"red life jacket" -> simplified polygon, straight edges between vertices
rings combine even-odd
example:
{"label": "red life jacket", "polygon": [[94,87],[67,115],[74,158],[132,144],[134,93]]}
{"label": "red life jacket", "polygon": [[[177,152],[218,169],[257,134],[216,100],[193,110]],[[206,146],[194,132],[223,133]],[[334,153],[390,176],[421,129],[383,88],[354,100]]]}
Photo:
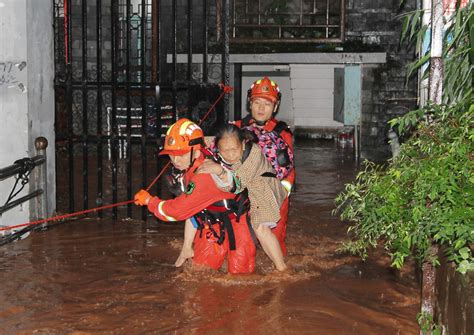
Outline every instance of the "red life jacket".
{"label": "red life jacket", "polygon": [[277,178],[281,180],[287,177],[294,168],[294,156],[293,151],[282,137],[280,132],[285,131],[291,132],[287,124],[283,121],[279,121],[274,125],[272,123],[259,128],[250,115],[249,115],[242,120],[241,127],[254,133],[258,139],[258,144],[266,158],[270,162],[276,173]]}

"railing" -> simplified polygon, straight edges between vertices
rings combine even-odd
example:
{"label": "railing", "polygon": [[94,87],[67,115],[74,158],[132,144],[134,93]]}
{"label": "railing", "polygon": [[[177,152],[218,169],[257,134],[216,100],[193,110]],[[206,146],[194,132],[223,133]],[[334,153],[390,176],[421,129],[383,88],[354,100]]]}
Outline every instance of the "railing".
{"label": "railing", "polygon": [[297,42],[304,43],[310,42],[321,43],[340,43],[344,41],[344,30],[345,0],[334,1],[324,0],[287,0],[283,1],[245,0],[232,0],[230,25],[231,31],[231,42],[250,43],[293,43]]}
{"label": "railing", "polygon": [[[0,207],[0,217],[9,210],[25,202],[35,198],[37,199],[33,213],[29,217],[38,219],[47,217],[47,197],[46,150],[48,143],[44,137],[40,137],[35,140],[35,147],[38,155],[31,157],[27,157],[17,160],[11,165],[0,169],[0,181],[16,176],[16,181],[4,205]],[[10,242],[13,236],[19,238],[32,228],[16,232],[6,231],[9,235],[0,239],[0,245]],[[16,199],[15,198],[30,181],[30,176],[34,169],[35,171],[33,178],[34,187],[30,187],[31,192]],[[8,242],[4,242],[7,237]],[[32,188],[36,188],[32,191]]]}

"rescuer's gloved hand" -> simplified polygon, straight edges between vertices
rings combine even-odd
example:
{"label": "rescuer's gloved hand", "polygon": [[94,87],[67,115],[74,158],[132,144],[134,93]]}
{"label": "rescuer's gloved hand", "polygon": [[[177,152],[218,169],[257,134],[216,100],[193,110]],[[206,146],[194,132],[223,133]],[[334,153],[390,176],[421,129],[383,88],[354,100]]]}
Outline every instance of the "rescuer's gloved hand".
{"label": "rescuer's gloved hand", "polygon": [[152,197],[146,190],[142,189],[141,189],[134,195],[135,204],[140,206],[144,206],[148,205],[149,202]]}

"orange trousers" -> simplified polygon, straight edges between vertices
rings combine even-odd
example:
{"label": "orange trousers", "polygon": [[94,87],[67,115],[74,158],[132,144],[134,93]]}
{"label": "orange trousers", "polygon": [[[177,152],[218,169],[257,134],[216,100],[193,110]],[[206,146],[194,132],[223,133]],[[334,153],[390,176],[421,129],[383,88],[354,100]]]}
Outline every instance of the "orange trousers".
{"label": "orange trousers", "polygon": [[253,273],[255,269],[255,263],[256,247],[252,239],[248,226],[246,217],[242,215],[238,224],[234,218],[231,222],[234,231],[236,250],[230,250],[227,231],[223,244],[219,245],[216,239],[209,228],[203,228],[202,234],[198,231],[194,240],[194,255],[193,260],[196,264],[212,268],[218,270],[223,264],[227,255],[228,272],[234,274],[246,274]]}

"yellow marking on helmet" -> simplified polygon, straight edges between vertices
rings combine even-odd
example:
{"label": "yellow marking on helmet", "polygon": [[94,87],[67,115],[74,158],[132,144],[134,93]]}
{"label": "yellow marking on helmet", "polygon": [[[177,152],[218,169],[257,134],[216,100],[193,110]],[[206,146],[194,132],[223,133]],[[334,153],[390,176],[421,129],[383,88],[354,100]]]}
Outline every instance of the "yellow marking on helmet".
{"label": "yellow marking on helmet", "polygon": [[163,209],[163,205],[164,205],[166,201],[163,201],[159,203],[158,208],[159,213],[168,221],[177,221],[176,219],[170,216],[166,215]]}
{"label": "yellow marking on helmet", "polygon": [[171,127],[169,127],[166,133],[166,135],[169,135],[172,129],[175,125],[174,123]]}
{"label": "yellow marking on helmet", "polygon": [[254,83],[259,84],[261,83],[261,79],[258,80]]}
{"label": "yellow marking on helmet", "polygon": [[187,121],[185,122],[181,125],[181,126],[179,130],[179,135],[185,135],[187,129],[189,125],[191,125],[195,123],[191,121]]}

